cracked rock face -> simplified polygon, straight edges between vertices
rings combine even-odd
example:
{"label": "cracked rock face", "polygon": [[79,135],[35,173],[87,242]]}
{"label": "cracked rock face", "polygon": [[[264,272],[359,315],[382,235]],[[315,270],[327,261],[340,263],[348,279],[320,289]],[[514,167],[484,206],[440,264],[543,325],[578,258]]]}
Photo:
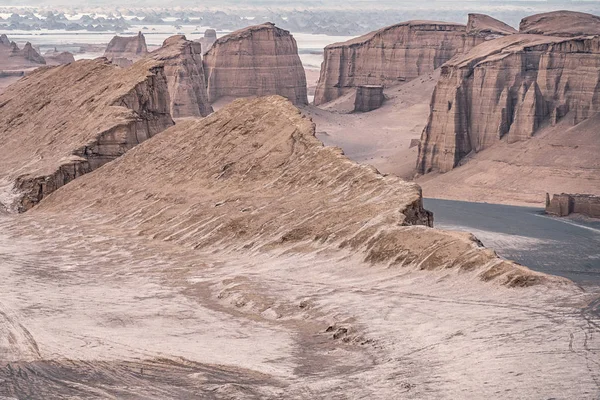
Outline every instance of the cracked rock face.
{"label": "cracked rock face", "polygon": [[170,111],[173,118],[196,117],[205,117],[214,111],[208,100],[205,83],[205,77],[202,59],[202,51],[199,43],[186,40],[184,35],[177,35],[166,39],[161,48],[151,53],[150,57],[163,65],[168,84],[170,99]]}
{"label": "cracked rock face", "polygon": [[333,44],[326,47],[319,82],[316,90],[314,104],[318,105],[326,103],[346,94],[355,87],[362,85],[381,85],[388,86],[411,80],[421,75],[431,73],[456,54],[463,53],[490,38],[512,33],[504,24],[490,17],[479,15],[472,15],[469,27],[460,24],[430,21],[410,21],[391,26],[345,42]]}
{"label": "cracked rock face", "polygon": [[204,67],[207,80],[207,89],[210,102],[214,102],[222,97],[241,97],[279,95],[288,99],[295,105],[307,104],[307,88],[305,72],[298,54],[296,41],[289,32],[276,27],[271,22],[239,30],[216,40],[210,50],[204,55]]}
{"label": "cracked rock face", "polygon": [[169,97],[166,79],[162,67],[152,60],[141,62],[129,68],[119,68],[101,59],[90,61],[81,61],[53,68],[41,68],[17,82],[0,95],[0,141],[2,148],[0,155],[0,207],[12,211],[23,212],[34,206],[43,198],[70,181],[95,169],[121,155],[136,145],[173,124],[169,111]]}
{"label": "cracked rock face", "polygon": [[538,34],[567,37],[594,35],[600,35],[600,17],[590,14],[568,11],[557,11],[530,16],[523,19],[520,24],[520,33],[533,34]]}
{"label": "cracked rock face", "polygon": [[109,43],[105,51],[104,56],[106,58],[114,64],[123,67],[129,66],[138,60],[146,56],[148,53],[147,47],[144,35],[140,31],[137,36],[125,37],[115,36]]}
{"label": "cracked rock face", "polygon": [[456,166],[469,152],[477,152],[490,147],[502,140],[513,142],[529,139],[543,126],[565,121],[575,126],[600,111],[600,99],[598,91],[600,84],[600,37],[565,38],[533,35],[514,35],[485,43],[463,56],[455,58],[442,67],[442,75],[433,94],[430,118],[422,136],[417,165],[418,173],[426,173],[434,171],[447,172]]}

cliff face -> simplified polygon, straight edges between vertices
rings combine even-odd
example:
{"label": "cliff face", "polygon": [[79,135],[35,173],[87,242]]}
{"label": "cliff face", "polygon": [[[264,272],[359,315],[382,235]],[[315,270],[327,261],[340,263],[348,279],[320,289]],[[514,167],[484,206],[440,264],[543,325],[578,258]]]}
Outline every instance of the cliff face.
{"label": "cliff face", "polygon": [[167,39],[161,48],[151,53],[150,57],[163,65],[168,84],[170,99],[170,111],[173,118],[193,117],[206,116],[214,112],[208,100],[205,83],[205,76],[203,67],[201,45],[198,43],[186,40],[185,36],[177,35]]}
{"label": "cliff face", "polygon": [[[362,85],[382,85],[387,86],[414,79],[418,76],[432,72],[458,53],[462,53],[485,41],[492,30],[496,36],[504,34],[505,28],[496,28],[502,24],[498,21],[494,28],[490,29],[492,18],[488,17],[482,22],[475,24],[473,16],[470,32],[465,25],[441,22],[425,21],[410,21],[385,28],[346,42],[333,44],[326,47],[319,81],[315,94],[315,105],[326,103],[346,94],[355,87]],[[475,25],[483,25],[485,29],[475,29]],[[483,21],[480,16],[476,21]]]}
{"label": "cliff face", "polygon": [[600,17],[590,14],[568,11],[557,11],[530,16],[523,19],[520,24],[520,32],[528,34],[538,34],[568,37],[590,35],[600,35]]}
{"label": "cliff face", "polygon": [[578,124],[600,110],[600,97],[598,91],[600,84],[600,37],[565,38],[531,35],[515,35],[482,44],[464,56],[455,58],[442,67],[442,75],[433,94],[430,118],[422,136],[417,165],[418,172],[423,173],[434,171],[447,172],[456,166],[467,154],[485,149],[502,140],[513,142],[528,139],[544,124],[555,124],[564,119],[571,125]]}
{"label": "cliff face", "polygon": [[207,78],[207,87],[209,99],[212,103],[223,96],[238,97],[259,96],[272,95],[276,94],[285,97],[297,105],[308,103],[306,78],[304,70],[298,54],[296,42],[292,35],[287,31],[280,29],[269,23],[261,24],[237,31],[218,39],[204,57],[204,67]]}
{"label": "cliff face", "polygon": [[138,35],[130,37],[123,37],[115,36],[109,43],[105,51],[104,56],[106,58],[114,64],[122,67],[126,67],[132,64],[136,61],[146,56],[148,53],[147,47],[144,35],[140,31]]}
{"label": "cliff face", "polygon": [[26,211],[55,190],[79,176],[91,171],[121,155],[134,146],[173,124],[169,111],[169,95],[163,69],[152,60],[141,62],[130,68],[122,69],[99,59],[92,61],[81,61],[53,68],[41,68],[17,82],[0,95],[0,141],[2,148],[0,155],[0,206],[11,211]]}
{"label": "cliff face", "polygon": [[203,38],[198,39],[194,40],[196,42],[201,44],[202,48],[202,54],[206,54],[212,47],[212,45],[216,42],[217,38],[217,34],[215,30],[213,29],[207,29],[204,34]]}
{"label": "cliff face", "polygon": [[581,194],[566,194],[564,193],[559,195],[555,194],[551,201],[548,197],[546,207],[546,213],[552,215],[562,217],[567,216],[574,213],[593,218],[600,218],[600,196]]}

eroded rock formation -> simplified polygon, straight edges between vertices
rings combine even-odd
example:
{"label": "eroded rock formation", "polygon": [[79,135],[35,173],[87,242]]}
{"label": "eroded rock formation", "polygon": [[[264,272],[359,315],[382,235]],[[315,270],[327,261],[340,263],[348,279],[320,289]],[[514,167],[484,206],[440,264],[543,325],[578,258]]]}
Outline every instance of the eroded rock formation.
{"label": "eroded rock formation", "polygon": [[4,68],[9,70],[33,68],[41,66],[46,64],[46,62],[42,56],[37,52],[28,41],[22,50],[15,42],[11,42],[6,35],[3,34],[0,38],[0,69]]}
{"label": "eroded rock formation", "polygon": [[208,100],[205,83],[205,78],[202,60],[202,51],[199,43],[186,40],[185,36],[177,35],[166,39],[161,48],[151,53],[150,57],[164,65],[164,70],[168,83],[170,98],[170,111],[173,118],[193,117],[206,116],[214,112]]}
{"label": "eroded rock formation", "polygon": [[105,51],[104,56],[105,57],[114,64],[122,67],[126,67],[132,64],[136,61],[146,56],[148,53],[147,47],[144,35],[140,31],[137,36],[125,37],[115,36],[109,43]]}
{"label": "eroded rock formation", "polygon": [[510,35],[518,33],[518,31],[509,25],[503,22],[484,14],[471,13],[468,17],[467,33],[471,34],[484,35],[494,37]]}
{"label": "eroded rock formation", "polygon": [[520,24],[520,32],[528,34],[538,34],[570,37],[575,36],[596,35],[600,35],[600,17],[590,14],[568,11],[557,11],[530,16],[523,19]]}
{"label": "eroded rock formation", "polygon": [[488,17],[471,17],[470,30],[464,25],[444,22],[424,21],[410,21],[391,26],[345,42],[333,44],[326,47],[319,81],[315,94],[315,105],[326,103],[344,95],[359,85],[382,85],[387,86],[414,79],[418,76],[432,72],[458,53],[462,53],[485,41],[493,33],[492,37],[508,33],[508,29],[500,22]]}
{"label": "eroded rock formation", "polygon": [[382,85],[362,85],[357,87],[356,91],[354,111],[361,112],[366,112],[374,110],[380,107],[383,103],[385,98],[384,95],[384,89]]}
{"label": "eroded rock formation", "polygon": [[593,218],[600,218],[600,196],[585,194],[566,194],[564,193],[559,195],[555,194],[551,200],[547,200],[546,209],[547,214],[563,217],[574,213]]}
{"label": "eroded rock formation", "polygon": [[76,61],[72,53],[68,52],[61,52],[56,49],[52,50],[54,51],[49,51],[44,54],[44,58],[48,65],[57,65],[68,64]]}
{"label": "eroded rock formation", "polygon": [[207,88],[209,99],[212,103],[222,97],[240,97],[272,95],[276,94],[285,97],[297,105],[308,103],[306,77],[298,52],[296,41],[288,31],[278,28],[273,23],[267,23],[260,25],[252,26],[219,38],[204,57],[204,67],[207,78]]}
{"label": "eroded rock formation", "polygon": [[2,148],[0,155],[0,206],[11,211],[26,211],[55,190],[79,176],[91,171],[121,155],[134,146],[174,124],[169,112],[169,97],[166,78],[162,67],[153,60],[142,61],[127,69],[117,67],[101,59],[90,61],[81,61],[53,68],[40,68],[11,86],[0,95],[0,141]]}
{"label": "eroded rock formation", "polygon": [[534,35],[514,35],[484,43],[463,56],[454,58],[442,67],[442,75],[433,94],[430,118],[422,136],[417,165],[418,172],[423,173],[434,171],[446,172],[457,166],[467,154],[489,148],[502,139],[510,143],[531,138],[543,124],[555,124],[563,119],[571,125],[578,124],[600,110],[600,98],[598,94],[600,61],[600,37],[563,38]]}
{"label": "eroded rock formation", "polygon": [[206,53],[210,50],[214,43],[217,39],[217,34],[215,30],[213,29],[206,29],[203,38],[197,39],[194,41],[200,43],[202,47],[202,54]]}

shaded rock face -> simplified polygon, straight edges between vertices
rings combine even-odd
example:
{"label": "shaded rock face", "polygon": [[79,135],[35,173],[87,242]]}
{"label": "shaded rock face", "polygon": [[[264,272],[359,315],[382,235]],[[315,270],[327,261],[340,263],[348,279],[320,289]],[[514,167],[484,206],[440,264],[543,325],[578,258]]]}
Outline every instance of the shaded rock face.
{"label": "shaded rock face", "polygon": [[207,88],[209,99],[212,103],[221,97],[240,97],[274,95],[280,95],[288,99],[295,105],[308,104],[305,72],[298,54],[296,41],[289,32],[276,27],[270,23],[261,24],[237,31],[218,39],[204,57],[204,67],[207,80]]}
{"label": "shaded rock face", "polygon": [[538,34],[547,35],[568,37],[590,35],[600,35],[600,17],[595,15],[577,12],[567,11],[548,12],[527,17],[521,21],[519,31],[526,34]]}
{"label": "shaded rock face", "polygon": [[204,117],[213,112],[207,96],[200,44],[195,42],[189,41],[182,34],[166,39],[161,48],[151,53],[150,57],[163,65],[168,84],[170,99],[170,111],[173,118],[194,117]]}
{"label": "shaded rock face", "polygon": [[44,57],[48,65],[57,65],[68,64],[76,61],[72,53],[68,52],[60,52],[55,49],[54,51],[50,51],[44,54]]}
{"label": "shaded rock face", "polygon": [[1,36],[0,34],[0,46],[2,46],[9,47],[11,43],[6,34],[2,34]]}
{"label": "shaded rock face", "polygon": [[205,54],[209,51],[217,39],[217,34],[215,30],[213,29],[207,29],[204,34],[204,38],[197,39],[194,41],[200,43],[202,47],[202,53]]}
{"label": "shaded rock face", "polygon": [[[485,40],[489,33],[476,31],[468,32],[465,25],[441,22],[425,21],[410,21],[379,30],[346,42],[333,44],[326,47],[319,80],[315,94],[315,105],[326,103],[344,95],[359,85],[381,85],[388,86],[411,80],[423,74],[431,73],[455,55],[467,51]],[[495,34],[501,34],[496,29]]]}
{"label": "shaded rock face", "polygon": [[575,213],[593,218],[600,218],[600,196],[597,196],[585,194],[566,194],[564,193],[559,195],[555,194],[551,200],[547,200],[546,209],[546,213],[552,215],[562,217]]}
{"label": "shaded rock face", "polygon": [[355,104],[354,111],[361,112],[366,112],[374,110],[380,107],[383,103],[385,98],[384,95],[384,90],[383,86],[379,85],[363,85],[357,87],[355,100]]}
{"label": "shaded rock face", "polygon": [[600,58],[600,38],[562,38],[531,35],[515,35],[482,44],[464,56],[455,58],[442,67],[442,75],[433,94],[430,117],[421,139],[417,167],[419,174],[433,171],[446,172],[457,166],[467,154],[488,148],[501,140],[512,142],[528,139],[544,124],[555,124],[561,120],[568,121],[570,125],[578,124],[600,110],[599,80]]}
{"label": "shaded rock face", "polygon": [[91,171],[123,154],[134,146],[174,124],[169,113],[169,97],[166,78],[161,67],[152,60],[141,62],[127,69],[117,67],[102,59],[90,61],[81,61],[52,68],[40,68],[11,86],[0,95],[0,141],[2,148],[0,155],[0,207],[12,211],[23,212],[33,207],[46,196],[75,178]]}
{"label": "shaded rock face", "polygon": [[109,43],[105,51],[104,56],[106,58],[114,64],[123,67],[129,66],[138,60],[146,56],[148,53],[147,47],[144,35],[140,31],[138,35],[130,37],[123,37],[115,36]]}

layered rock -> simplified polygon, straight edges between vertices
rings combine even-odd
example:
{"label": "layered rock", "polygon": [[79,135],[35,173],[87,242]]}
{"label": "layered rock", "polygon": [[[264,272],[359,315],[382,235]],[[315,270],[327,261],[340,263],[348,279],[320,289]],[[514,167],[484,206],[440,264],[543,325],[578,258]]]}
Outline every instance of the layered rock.
{"label": "layered rock", "polygon": [[530,34],[538,34],[547,35],[568,37],[590,35],[600,35],[600,17],[595,15],[570,11],[557,11],[547,13],[539,14],[527,17],[521,21],[519,29],[521,33]]}
{"label": "layered rock", "polygon": [[518,33],[518,31],[509,25],[503,22],[484,14],[471,13],[468,17],[467,32],[470,34],[485,35],[489,37],[507,36]]}
{"label": "layered rock", "polygon": [[272,257],[312,253],[325,254],[333,259],[352,257],[369,264],[382,263],[423,270],[454,269],[510,286],[526,286],[564,280],[537,273],[497,257],[492,251],[484,249],[471,235],[435,230],[423,225],[432,225],[431,213],[423,209],[420,187],[393,176],[383,176],[370,166],[357,164],[347,159],[338,148],[325,147],[315,137],[315,125],[288,101],[278,96],[253,99],[240,99],[206,118],[185,121],[145,142],[118,159],[62,188],[40,204],[37,213],[68,213],[77,220],[80,213],[97,218],[96,227],[107,221],[110,230],[125,228],[155,240],[163,240],[190,248],[245,255],[266,252]]}
{"label": "layered rock", "polygon": [[354,88],[361,85],[381,85],[388,86],[411,80],[423,74],[431,73],[455,55],[469,50],[489,38],[492,31],[494,35],[508,34],[508,30],[498,21],[493,25],[491,17],[481,17],[471,17],[470,29],[461,24],[429,21],[410,21],[391,26],[345,42],[333,44],[326,47],[319,81],[315,94],[315,105],[326,103],[346,94]]}
{"label": "layered rock", "polygon": [[138,35],[130,37],[123,37],[115,36],[109,43],[105,51],[104,56],[106,58],[114,64],[122,67],[126,67],[132,64],[136,61],[146,56],[148,53],[147,47],[144,35],[140,31]]}
{"label": "layered rock", "polygon": [[208,100],[205,83],[205,77],[202,60],[202,49],[199,43],[188,41],[182,34],[168,38],[164,43],[162,47],[150,54],[151,58],[158,61],[163,65],[168,84],[170,99],[170,111],[173,118],[194,117],[203,117],[214,112]]}
{"label": "layered rock", "polygon": [[216,30],[212,29],[206,29],[203,38],[197,39],[194,41],[200,43],[202,47],[202,53],[204,54],[208,52],[210,50],[217,39],[217,35]]}
{"label": "layered rock", "polygon": [[121,155],[134,146],[173,124],[169,111],[169,97],[166,78],[162,67],[153,60],[148,60],[126,69],[117,67],[101,59],[91,61],[81,61],[53,68],[40,68],[11,86],[0,95],[0,141],[2,148],[0,155],[0,206],[13,211],[24,211],[28,210],[53,191],[79,176],[91,171]]}
{"label": "layered rock", "polygon": [[68,64],[76,61],[72,53],[68,52],[59,52],[56,48],[52,51],[49,51],[44,54],[44,58],[48,65],[57,65]]}
{"label": "layered rock", "polygon": [[306,77],[298,52],[296,41],[289,32],[276,27],[271,23],[248,27],[219,38],[204,57],[204,67],[207,79],[207,88],[209,99],[212,103],[222,97],[240,97],[272,95],[276,94],[285,97],[297,105],[308,103]]}
{"label": "layered rock", "polygon": [[447,172],[459,164],[462,159],[470,153],[488,148],[502,140],[513,142],[531,138],[543,124],[555,124],[564,119],[571,125],[578,124],[600,110],[600,98],[598,94],[600,61],[600,37],[563,38],[534,35],[514,35],[488,42],[477,47],[466,55],[455,58],[442,67],[442,75],[433,94],[430,118],[422,136],[417,165],[418,172],[423,173],[434,171]]}
{"label": "layered rock", "polygon": [[564,193],[559,195],[555,194],[551,200],[547,199],[546,210],[547,214],[563,217],[574,213],[593,218],[600,218],[600,196],[597,196],[585,194],[566,194]]}
{"label": "layered rock", "polygon": [[354,111],[361,112],[366,112],[374,110],[380,107],[383,103],[385,98],[384,95],[384,89],[382,85],[363,85],[357,87],[355,101]]}

